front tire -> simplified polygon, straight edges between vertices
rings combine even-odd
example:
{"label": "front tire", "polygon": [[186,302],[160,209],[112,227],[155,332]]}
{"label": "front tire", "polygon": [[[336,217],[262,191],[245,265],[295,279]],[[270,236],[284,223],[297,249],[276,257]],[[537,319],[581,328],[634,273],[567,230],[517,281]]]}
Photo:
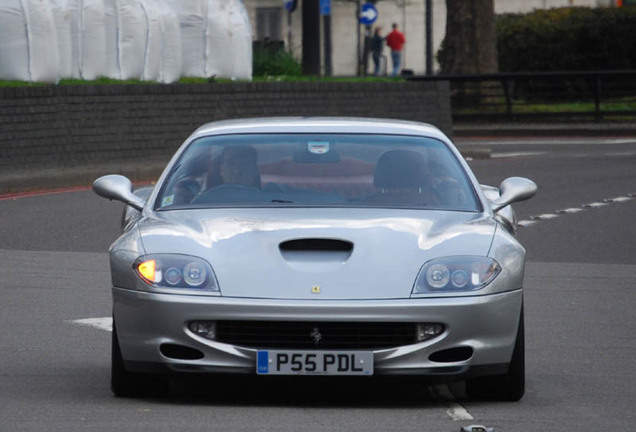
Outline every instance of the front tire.
{"label": "front tire", "polygon": [[508,372],[502,375],[476,378],[472,379],[466,381],[466,393],[470,398],[481,399],[490,399],[515,402],[520,400],[523,396],[525,392],[525,339],[524,316],[523,308],[522,306],[520,317],[519,325],[514,348]]}
{"label": "front tire", "polygon": [[156,396],[165,393],[168,389],[168,382],[167,377],[161,375],[155,374],[134,373],[126,370],[120,348],[115,324],[113,319],[112,344],[111,371],[111,390],[116,397]]}

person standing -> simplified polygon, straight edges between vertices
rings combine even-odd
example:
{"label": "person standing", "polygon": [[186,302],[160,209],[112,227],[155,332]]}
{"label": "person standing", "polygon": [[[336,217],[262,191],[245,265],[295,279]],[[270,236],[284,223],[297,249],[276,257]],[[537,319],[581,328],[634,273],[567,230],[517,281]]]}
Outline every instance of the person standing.
{"label": "person standing", "polygon": [[398,30],[398,26],[397,23],[392,23],[392,31],[388,34],[386,38],[386,42],[387,46],[391,49],[391,55],[393,67],[393,71],[392,76],[397,76],[399,72],[403,48],[406,41],[404,34]]}
{"label": "person standing", "polygon": [[381,27],[375,27],[374,34],[371,40],[370,47],[371,52],[374,65],[374,76],[380,76],[381,62],[382,54],[384,46],[384,38],[380,35]]}

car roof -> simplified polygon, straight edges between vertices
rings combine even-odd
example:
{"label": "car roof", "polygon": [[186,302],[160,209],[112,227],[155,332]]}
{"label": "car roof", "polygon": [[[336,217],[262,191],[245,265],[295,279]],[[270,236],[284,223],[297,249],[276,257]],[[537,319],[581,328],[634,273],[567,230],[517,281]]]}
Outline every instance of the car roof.
{"label": "car roof", "polygon": [[319,133],[323,132],[336,133],[358,133],[415,135],[426,136],[446,141],[450,141],[448,137],[433,125],[417,122],[392,119],[352,117],[266,117],[259,118],[228,120],[223,120],[205,124],[197,129],[190,138],[208,135],[244,133]]}

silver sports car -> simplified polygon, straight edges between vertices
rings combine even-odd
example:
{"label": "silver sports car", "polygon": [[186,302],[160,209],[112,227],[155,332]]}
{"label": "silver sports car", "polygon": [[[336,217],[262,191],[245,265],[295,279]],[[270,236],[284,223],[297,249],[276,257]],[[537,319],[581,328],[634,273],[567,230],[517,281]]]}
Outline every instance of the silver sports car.
{"label": "silver sports car", "polygon": [[518,401],[524,394],[524,347],[523,284],[525,251],[515,238],[516,219],[509,204],[533,197],[537,187],[532,181],[517,177],[505,179],[498,188],[480,185],[451,140],[432,125],[394,120],[345,118],[268,118],[209,123],[196,130],[179,148],[154,187],[133,191],[130,180],[117,174],[98,178],[92,187],[98,195],[127,203],[121,235],[110,247],[113,298],[112,391],[121,397],[138,394],[178,373],[241,373],[259,375],[347,376],[408,375],[448,380],[465,380],[467,395]]}

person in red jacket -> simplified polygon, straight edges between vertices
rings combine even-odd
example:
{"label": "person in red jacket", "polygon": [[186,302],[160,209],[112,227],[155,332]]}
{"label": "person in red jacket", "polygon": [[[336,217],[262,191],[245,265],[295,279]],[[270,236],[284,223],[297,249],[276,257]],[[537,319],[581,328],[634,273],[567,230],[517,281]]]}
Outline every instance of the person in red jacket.
{"label": "person in red jacket", "polygon": [[386,44],[391,50],[391,55],[393,67],[393,71],[392,76],[397,76],[400,69],[401,60],[403,47],[406,42],[404,34],[398,30],[398,26],[397,23],[392,23],[392,31],[387,35],[386,40]]}

